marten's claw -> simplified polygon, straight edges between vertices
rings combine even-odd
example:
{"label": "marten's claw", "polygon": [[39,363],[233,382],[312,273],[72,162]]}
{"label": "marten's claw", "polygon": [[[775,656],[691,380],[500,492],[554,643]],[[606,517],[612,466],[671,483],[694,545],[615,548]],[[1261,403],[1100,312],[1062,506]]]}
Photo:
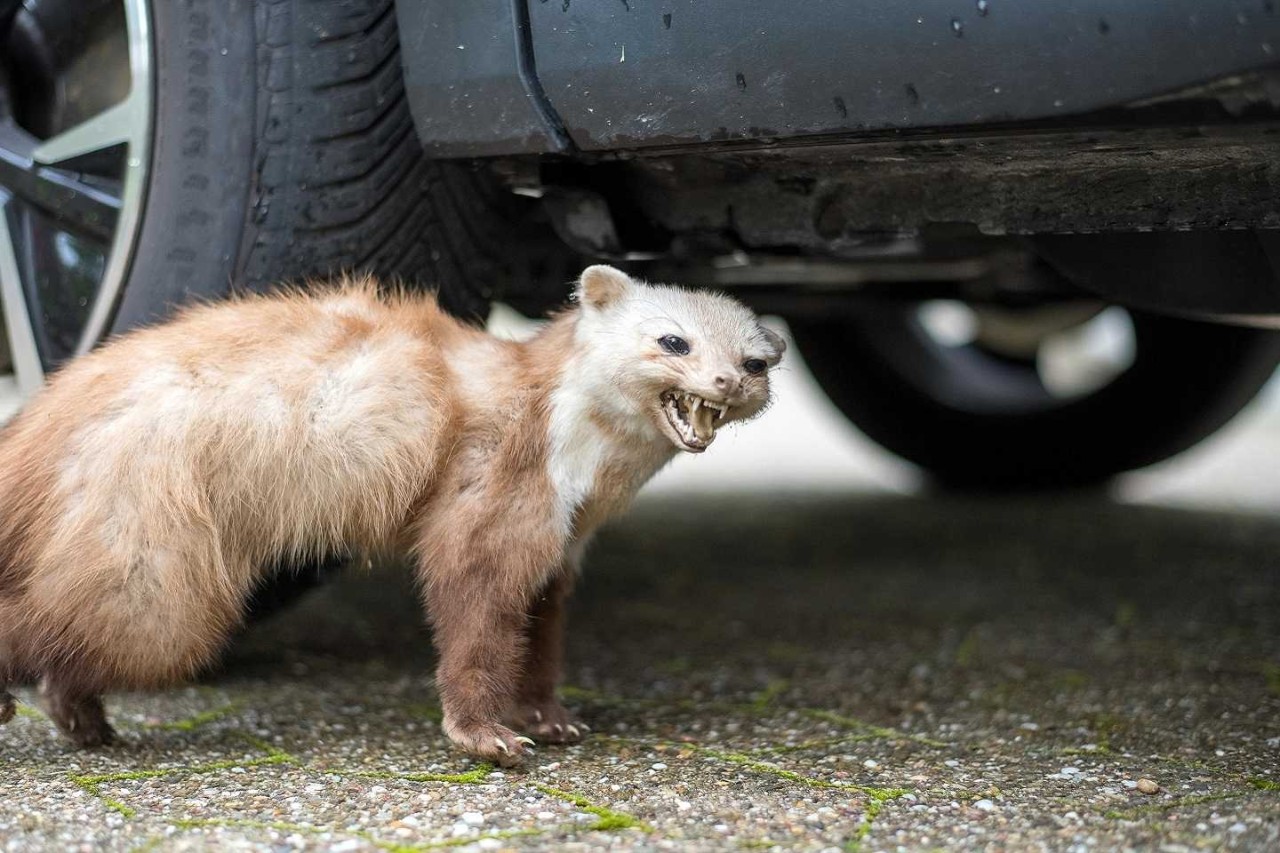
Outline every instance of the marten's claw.
{"label": "marten's claw", "polygon": [[527,732],[540,742],[558,744],[577,743],[590,729],[585,725],[571,718],[570,713],[555,701],[534,706],[530,704],[516,711],[507,722],[514,728]]}
{"label": "marten's claw", "polygon": [[520,765],[534,753],[530,747],[532,742],[518,735],[514,731],[498,724],[485,724],[466,726],[459,726],[446,719],[444,730],[448,737],[460,748],[473,756],[493,762],[503,767],[515,767]]}

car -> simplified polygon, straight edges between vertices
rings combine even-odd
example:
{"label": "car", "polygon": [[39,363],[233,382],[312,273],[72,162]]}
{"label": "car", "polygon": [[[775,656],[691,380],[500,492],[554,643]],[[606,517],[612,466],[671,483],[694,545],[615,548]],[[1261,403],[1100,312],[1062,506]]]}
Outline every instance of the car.
{"label": "car", "polygon": [[1280,15],[1273,0],[1015,3],[998,0],[739,2],[728,0],[236,0],[0,0],[0,295],[3,299],[5,396],[11,411],[66,359],[189,302],[357,268],[435,289],[447,309],[479,320],[497,299],[534,314],[563,301],[567,282],[588,260],[610,260],[644,276],[730,290],[758,309],[784,318],[816,378],[857,428],[950,487],[1005,490],[1089,485],[1172,456],[1217,430],[1254,397],[1280,363],[1280,208]]}

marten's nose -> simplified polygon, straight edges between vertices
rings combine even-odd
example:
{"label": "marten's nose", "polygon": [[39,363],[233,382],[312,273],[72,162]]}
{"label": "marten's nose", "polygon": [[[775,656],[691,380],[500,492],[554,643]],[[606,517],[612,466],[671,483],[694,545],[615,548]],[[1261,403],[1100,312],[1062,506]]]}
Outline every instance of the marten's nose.
{"label": "marten's nose", "polygon": [[739,381],[737,378],[726,374],[718,374],[713,380],[715,387],[722,392],[730,392]]}

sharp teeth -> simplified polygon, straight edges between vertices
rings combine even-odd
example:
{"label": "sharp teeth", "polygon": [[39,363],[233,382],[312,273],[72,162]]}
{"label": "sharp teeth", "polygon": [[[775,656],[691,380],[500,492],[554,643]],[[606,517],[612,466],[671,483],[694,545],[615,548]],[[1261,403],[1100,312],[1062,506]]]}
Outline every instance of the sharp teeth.
{"label": "sharp teeth", "polygon": [[693,396],[690,402],[690,415],[696,414],[703,401],[700,397]]}

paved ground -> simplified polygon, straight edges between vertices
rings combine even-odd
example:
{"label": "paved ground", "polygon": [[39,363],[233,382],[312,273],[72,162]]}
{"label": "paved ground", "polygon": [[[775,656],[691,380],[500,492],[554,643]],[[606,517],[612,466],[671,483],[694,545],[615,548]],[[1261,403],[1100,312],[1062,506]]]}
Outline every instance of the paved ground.
{"label": "paved ground", "polygon": [[[225,669],[197,687],[156,696],[118,696],[109,704],[125,735],[119,748],[88,754],[70,753],[30,708],[0,733],[0,849],[412,848],[473,843],[480,849],[570,844],[579,849],[1064,848],[1275,849],[1280,833],[1280,518],[1120,505],[1099,497],[987,502],[877,495],[670,497],[650,500],[597,546],[573,621],[570,700],[595,727],[589,742],[569,749],[545,748],[528,772],[497,772],[452,753],[439,730],[437,705],[427,677],[430,660],[408,586],[390,570],[340,582],[245,637]],[[1152,794],[1135,787],[1145,778],[1160,787]]]}
{"label": "paved ground", "polygon": [[824,405],[797,363],[782,375],[779,410],[664,475],[638,510],[597,543],[573,614],[569,700],[595,728],[583,746],[542,749],[527,772],[498,772],[452,753],[440,732],[428,646],[405,578],[392,567],[341,581],[246,635],[222,670],[191,689],[110,698],[124,743],[96,754],[70,752],[31,706],[0,732],[0,850],[280,849],[405,850],[435,847],[610,849],[1280,849],[1280,513],[1280,417],[1266,405],[1215,444],[1162,471],[1127,481],[1114,502],[1103,495],[977,502],[912,494],[913,474],[869,449]]}

